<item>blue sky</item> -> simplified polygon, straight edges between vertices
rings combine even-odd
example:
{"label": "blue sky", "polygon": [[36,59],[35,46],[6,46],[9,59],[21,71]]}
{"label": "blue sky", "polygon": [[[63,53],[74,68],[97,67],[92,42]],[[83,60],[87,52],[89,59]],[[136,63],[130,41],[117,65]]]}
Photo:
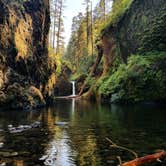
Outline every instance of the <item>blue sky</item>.
{"label": "blue sky", "polygon": [[[66,45],[69,40],[71,31],[72,18],[78,14],[79,12],[83,12],[85,11],[85,7],[86,6],[82,5],[84,1],[85,0],[66,0],[65,5],[66,6],[64,10],[64,14],[65,18],[64,19],[65,35],[65,41]],[[93,8],[94,8],[99,0],[92,0],[93,4]]]}

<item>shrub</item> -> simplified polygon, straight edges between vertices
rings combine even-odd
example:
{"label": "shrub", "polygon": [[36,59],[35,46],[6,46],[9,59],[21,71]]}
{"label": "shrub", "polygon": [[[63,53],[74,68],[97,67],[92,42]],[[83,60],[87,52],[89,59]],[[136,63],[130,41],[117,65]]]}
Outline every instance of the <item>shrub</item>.
{"label": "shrub", "polygon": [[111,101],[114,102],[120,102],[118,101],[127,102],[135,102],[149,100],[161,100],[166,99],[166,93],[165,95],[166,89],[166,55],[165,51],[160,53],[150,53],[146,55],[142,56],[138,55],[132,55],[132,56],[128,58],[128,63],[126,64],[121,64],[117,70],[116,72],[115,72],[104,81],[102,83],[99,88],[99,93],[106,96],[110,96],[111,93]]}

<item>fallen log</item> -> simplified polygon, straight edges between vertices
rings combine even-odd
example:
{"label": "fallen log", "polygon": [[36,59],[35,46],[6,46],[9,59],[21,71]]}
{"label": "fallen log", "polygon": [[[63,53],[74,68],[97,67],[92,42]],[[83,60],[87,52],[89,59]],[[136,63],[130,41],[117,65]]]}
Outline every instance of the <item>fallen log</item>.
{"label": "fallen log", "polygon": [[120,146],[114,143],[111,139],[107,138],[105,139],[111,143],[110,147],[115,148],[121,149],[129,152],[134,155],[135,159],[128,162],[126,162],[122,164],[121,158],[122,157],[118,156],[117,157],[120,163],[120,166],[140,166],[146,164],[151,163],[155,161],[160,161],[160,159],[166,159],[166,151],[164,151],[164,150],[154,154],[148,155],[147,155],[143,157],[138,158],[138,157],[137,153],[132,150],[122,146]]}
{"label": "fallen log", "polygon": [[121,166],[142,166],[140,165],[151,163],[160,159],[166,158],[166,151],[163,151],[153,154],[138,158],[137,158],[133,160],[122,164]]}
{"label": "fallen log", "polygon": [[77,95],[74,96],[72,95],[68,96],[63,96],[55,97],[55,99],[73,99],[76,98],[74,99],[78,98],[77,99],[81,96]]}

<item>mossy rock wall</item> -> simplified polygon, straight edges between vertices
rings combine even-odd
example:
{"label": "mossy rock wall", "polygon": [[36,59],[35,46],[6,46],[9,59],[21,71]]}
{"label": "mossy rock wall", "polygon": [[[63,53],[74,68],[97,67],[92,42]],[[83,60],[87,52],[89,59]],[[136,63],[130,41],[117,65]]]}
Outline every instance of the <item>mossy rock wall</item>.
{"label": "mossy rock wall", "polygon": [[[105,52],[105,56],[107,64],[103,67],[107,68],[112,65],[112,60],[117,58],[112,58],[118,54],[126,63],[128,55],[139,53],[143,53],[153,51],[165,51],[166,49],[166,12],[166,5],[165,0],[145,0],[147,1],[141,0],[133,0],[130,6],[122,16],[121,16],[116,24],[111,23],[104,29],[102,33],[103,37],[103,45]],[[105,42],[107,39],[107,45]]]}
{"label": "mossy rock wall", "polygon": [[[57,66],[50,65],[50,60],[48,56],[47,43],[48,45],[48,36],[50,21],[49,4],[49,0],[26,0],[22,1],[18,0],[0,0],[0,74],[0,92],[4,96],[4,101],[0,103],[1,104],[5,105],[5,102],[9,96],[7,89],[14,87],[13,90],[17,91],[17,87],[19,87],[18,90],[21,94],[17,94],[16,96],[12,96],[12,100],[9,101],[14,103],[14,100],[21,100],[20,98],[24,97],[23,92],[27,93],[27,90],[30,86],[34,86],[46,96],[49,95],[45,87],[46,87],[49,81],[52,74],[55,70]],[[18,99],[17,96],[21,96]],[[41,98],[39,97],[39,102]],[[16,84],[17,86],[13,86]],[[47,90],[50,91],[50,89]]]}
{"label": "mossy rock wall", "polygon": [[[117,20],[112,22],[110,21],[103,30],[101,34],[103,51],[104,51],[104,57],[103,74],[94,87],[94,84],[91,89],[94,89],[95,93],[99,94],[103,98],[107,98],[112,101],[119,101],[132,102],[154,100],[156,101],[161,100],[166,100],[165,93],[166,86],[164,85],[165,79],[165,71],[163,67],[165,64],[166,38],[166,0],[129,0],[130,4],[123,14],[118,16]],[[140,63],[146,61],[145,55],[149,57],[154,58],[154,65],[149,62],[146,62],[150,65],[146,67],[138,67],[136,66],[143,65]],[[136,70],[131,67],[129,63],[131,54],[136,57],[133,60],[133,65],[136,69]],[[137,60],[140,55],[141,61],[135,61]],[[151,77],[151,73],[155,75]],[[159,60],[162,58],[163,62]],[[157,89],[157,92],[154,90]],[[148,82],[147,80],[151,80]],[[133,81],[137,80],[137,82]],[[143,80],[148,79],[145,81]]]}

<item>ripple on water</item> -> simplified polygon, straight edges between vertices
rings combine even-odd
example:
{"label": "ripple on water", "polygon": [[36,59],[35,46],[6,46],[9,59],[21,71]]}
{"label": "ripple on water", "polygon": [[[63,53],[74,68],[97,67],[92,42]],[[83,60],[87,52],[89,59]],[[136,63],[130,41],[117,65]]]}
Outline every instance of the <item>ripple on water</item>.
{"label": "ripple on water", "polygon": [[57,153],[56,142],[54,141],[52,142],[51,142],[48,148],[45,153],[39,160],[44,161],[44,165],[46,166],[50,166],[54,165],[54,163],[56,159]]}

